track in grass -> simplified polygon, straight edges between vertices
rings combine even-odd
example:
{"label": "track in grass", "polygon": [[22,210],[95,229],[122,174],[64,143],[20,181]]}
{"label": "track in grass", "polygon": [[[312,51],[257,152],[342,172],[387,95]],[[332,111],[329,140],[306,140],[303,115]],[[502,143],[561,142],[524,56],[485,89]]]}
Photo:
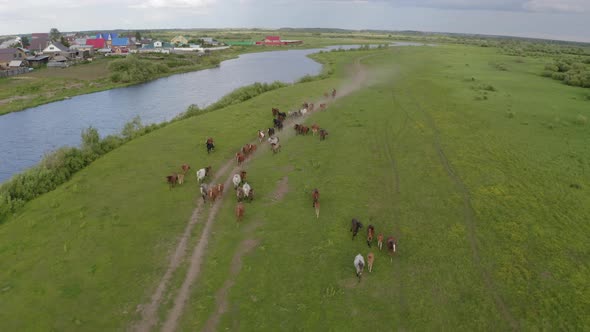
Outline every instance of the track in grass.
{"label": "track in grass", "polygon": [[469,191],[461,178],[452,165],[447,157],[443,148],[440,142],[440,137],[438,128],[431,115],[423,108],[421,104],[414,99],[411,100],[419,111],[424,117],[427,125],[433,133],[433,145],[436,152],[442,165],[449,177],[453,182],[459,194],[461,195],[463,203],[463,212],[464,220],[467,226],[468,232],[468,236],[472,253],[473,259],[481,275],[485,285],[491,295],[497,307],[500,311],[505,321],[510,325],[513,330],[519,330],[519,325],[509,310],[507,306],[496,290],[490,274],[482,265],[476,238],[475,214],[471,202],[471,197]]}

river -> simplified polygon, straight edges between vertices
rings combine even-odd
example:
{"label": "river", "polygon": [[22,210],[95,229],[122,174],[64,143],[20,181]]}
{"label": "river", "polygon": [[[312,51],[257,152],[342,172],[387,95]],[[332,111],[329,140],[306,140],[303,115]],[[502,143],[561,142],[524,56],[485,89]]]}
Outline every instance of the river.
{"label": "river", "polygon": [[[152,124],[170,120],[187,109],[188,105],[195,104],[202,108],[208,106],[234,90],[257,82],[266,83],[277,81],[292,83],[306,75],[318,75],[323,67],[306,56],[320,51],[341,48],[349,49],[360,47],[356,45],[339,45],[318,49],[292,50],[255,53],[241,55],[235,59],[223,61],[219,67],[175,75],[128,87],[76,96],[66,100],[55,102],[0,116],[0,183],[14,175],[38,163],[45,154],[63,146],[78,146],[81,140],[80,133],[90,126],[97,128],[102,138],[110,134],[119,133],[124,125],[138,115],[143,124]],[[422,45],[414,43],[396,43],[395,46]]]}

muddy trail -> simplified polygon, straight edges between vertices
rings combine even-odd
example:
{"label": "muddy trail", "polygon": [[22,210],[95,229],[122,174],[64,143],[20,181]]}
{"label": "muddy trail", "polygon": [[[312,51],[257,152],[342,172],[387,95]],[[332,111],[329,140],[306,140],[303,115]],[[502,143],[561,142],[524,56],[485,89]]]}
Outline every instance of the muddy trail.
{"label": "muddy trail", "polygon": [[[189,267],[181,287],[175,295],[172,308],[168,314],[166,320],[162,326],[163,331],[175,331],[181,318],[192,287],[199,277],[201,265],[215,219],[225,197],[229,190],[233,192],[232,175],[242,169],[259,154],[270,152],[262,146],[257,151],[249,156],[242,166],[231,167],[236,163],[234,158],[225,162],[208,183],[219,183],[221,178],[225,177],[224,186],[224,191],[211,207],[205,225],[189,259]],[[166,271],[152,295],[148,304],[139,307],[141,311],[141,319],[130,328],[134,331],[149,331],[158,325],[158,310],[167,291],[171,280],[178,267],[184,262],[187,251],[188,241],[195,225],[200,222],[205,206],[199,195],[197,199],[198,203],[191,216],[170,260]],[[361,61],[377,54],[370,54],[356,59],[352,67],[353,74],[349,81],[339,87],[335,98],[322,98],[313,104],[318,105],[324,102],[327,106],[333,101],[348,95],[366,85],[370,76],[367,68],[362,65]],[[290,130],[294,123],[302,121],[310,115],[298,118],[284,120],[284,131],[278,131],[276,135],[280,138],[281,144],[287,141],[289,137],[294,136],[294,131]],[[307,113],[323,112],[316,106],[315,111]],[[250,144],[260,144],[256,138]]]}

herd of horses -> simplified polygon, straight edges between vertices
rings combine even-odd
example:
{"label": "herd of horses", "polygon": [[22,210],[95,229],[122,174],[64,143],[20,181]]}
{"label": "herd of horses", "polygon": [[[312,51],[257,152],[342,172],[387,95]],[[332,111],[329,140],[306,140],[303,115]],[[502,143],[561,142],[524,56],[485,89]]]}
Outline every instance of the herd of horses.
{"label": "herd of horses", "polygon": [[[286,113],[277,108],[272,107],[273,126],[264,131],[259,129],[257,135],[260,145],[266,140],[270,146],[271,151],[275,154],[281,151],[280,139],[275,132],[283,130],[285,120],[301,117],[315,110],[315,104],[304,102],[299,110]],[[243,218],[245,213],[244,201],[252,202],[254,198],[254,190],[246,180],[247,172],[242,170],[231,178],[236,194],[237,202],[235,209],[235,214],[238,225]],[[204,202],[209,201],[211,205],[224,193],[224,183],[212,184],[204,183],[211,173],[211,166],[207,166],[196,171],[196,175],[199,185],[201,196]],[[321,141],[325,140],[329,132],[315,123],[310,127],[297,123],[293,126],[296,135],[308,135],[311,130],[313,136],[319,135]],[[241,167],[244,163],[258,148],[257,144],[246,143],[235,155],[237,165]],[[183,164],[180,171],[166,177],[170,189],[178,184],[182,185],[185,176],[191,168],[188,164]],[[354,260],[354,266],[356,270],[356,274],[360,282],[365,265],[364,257],[359,253]],[[313,208],[318,219],[320,214],[320,192],[316,187],[312,192]],[[350,230],[353,240],[364,225],[356,218],[352,218]],[[397,243],[395,237],[389,236],[386,242],[386,247],[391,257],[396,253]],[[375,229],[373,225],[369,225],[367,229],[367,243],[370,248],[375,236]],[[213,138],[209,137],[205,143],[208,154],[215,151],[215,144]],[[371,252],[367,254],[368,270],[372,272],[375,255]],[[377,237],[377,246],[381,252],[384,236],[380,233]],[[323,111],[327,107],[325,103],[321,103],[318,108]],[[336,91],[334,88],[331,93],[333,99],[336,95]],[[324,96],[328,98],[329,94],[325,92]]]}
{"label": "herd of horses", "polygon": [[[359,253],[354,260],[354,265],[359,282],[360,282],[365,265],[364,257]],[[388,236],[386,243],[386,247],[392,261],[397,251],[397,240],[392,236]],[[351,222],[350,232],[352,232],[352,239],[354,240],[359,231],[363,226],[361,222],[357,218],[353,218]],[[375,229],[373,225],[369,225],[367,228],[367,244],[370,249],[375,236]],[[372,272],[375,256],[372,251],[367,254],[368,271]],[[377,237],[377,246],[380,252],[382,251],[384,235],[381,232]]]}

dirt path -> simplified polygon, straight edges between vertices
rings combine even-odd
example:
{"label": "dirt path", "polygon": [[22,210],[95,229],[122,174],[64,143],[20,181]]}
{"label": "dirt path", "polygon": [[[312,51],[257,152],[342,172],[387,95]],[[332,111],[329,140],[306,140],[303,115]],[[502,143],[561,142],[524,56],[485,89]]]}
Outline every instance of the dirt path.
{"label": "dirt path", "polygon": [[471,197],[469,191],[459,175],[453,167],[446,155],[444,150],[440,142],[440,138],[439,131],[431,115],[415,100],[412,100],[416,107],[424,116],[427,124],[434,134],[434,139],[433,144],[442,165],[450,178],[454,183],[457,190],[461,196],[463,201],[463,217],[468,229],[468,237],[472,253],[473,259],[481,274],[483,280],[496,305],[505,321],[515,330],[519,330],[519,325],[510,312],[507,306],[496,290],[491,275],[482,265],[478,247],[476,235],[475,214],[471,202]]}
{"label": "dirt path", "polygon": [[[216,331],[217,326],[222,315],[226,313],[229,307],[228,296],[229,290],[235,284],[235,280],[242,267],[242,257],[246,255],[254,249],[258,245],[259,241],[251,238],[246,238],[240,245],[234,255],[231,263],[230,276],[225,282],[222,288],[217,291],[216,296],[216,310],[209,318],[206,323],[203,331],[211,332]],[[251,230],[247,233],[252,233],[255,227],[250,227]]]}
{"label": "dirt path", "polygon": [[[234,167],[225,180],[225,186],[224,195],[214,203],[210,210],[205,226],[198,241],[191,254],[189,268],[181,287],[174,300],[174,304],[163,325],[162,330],[167,332],[175,331],[190,293],[190,289],[200,274],[200,269],[211,230],[216,216],[229,188],[234,188],[231,184],[232,175],[242,167]],[[194,226],[200,219],[204,204],[200,201],[194,211],[170,261],[168,268],[151,298],[150,303],[142,308],[141,320],[131,328],[135,331],[150,331],[158,322],[158,310],[171,278],[184,259],[189,238]],[[356,59],[354,65],[354,74],[350,82],[346,83],[339,88],[336,99],[343,97],[359,89],[367,82],[368,74],[366,68],[362,66],[361,61],[375,55],[368,55]],[[209,183],[218,183],[219,179],[225,175],[235,162],[233,158],[221,167]],[[292,130],[288,130],[291,124],[300,119],[285,121],[285,130],[277,134],[283,142],[293,135]],[[320,99],[316,104],[328,103],[334,99]],[[262,151],[258,150],[255,154],[249,157],[246,164]],[[257,144],[257,139],[250,143]]]}
{"label": "dirt path", "polygon": [[[202,199],[199,195],[197,198],[198,201],[197,206],[194,210],[175,250],[170,259],[169,265],[164,275],[152,296],[150,303],[142,308],[142,319],[131,329],[137,331],[149,331],[157,322],[157,310],[161,302],[166,289],[174,273],[178,268],[182,262],[186,253],[189,238],[195,225],[199,222],[204,206]],[[233,160],[224,164],[214,176],[211,182],[216,183],[220,177],[224,175],[233,164]]]}

